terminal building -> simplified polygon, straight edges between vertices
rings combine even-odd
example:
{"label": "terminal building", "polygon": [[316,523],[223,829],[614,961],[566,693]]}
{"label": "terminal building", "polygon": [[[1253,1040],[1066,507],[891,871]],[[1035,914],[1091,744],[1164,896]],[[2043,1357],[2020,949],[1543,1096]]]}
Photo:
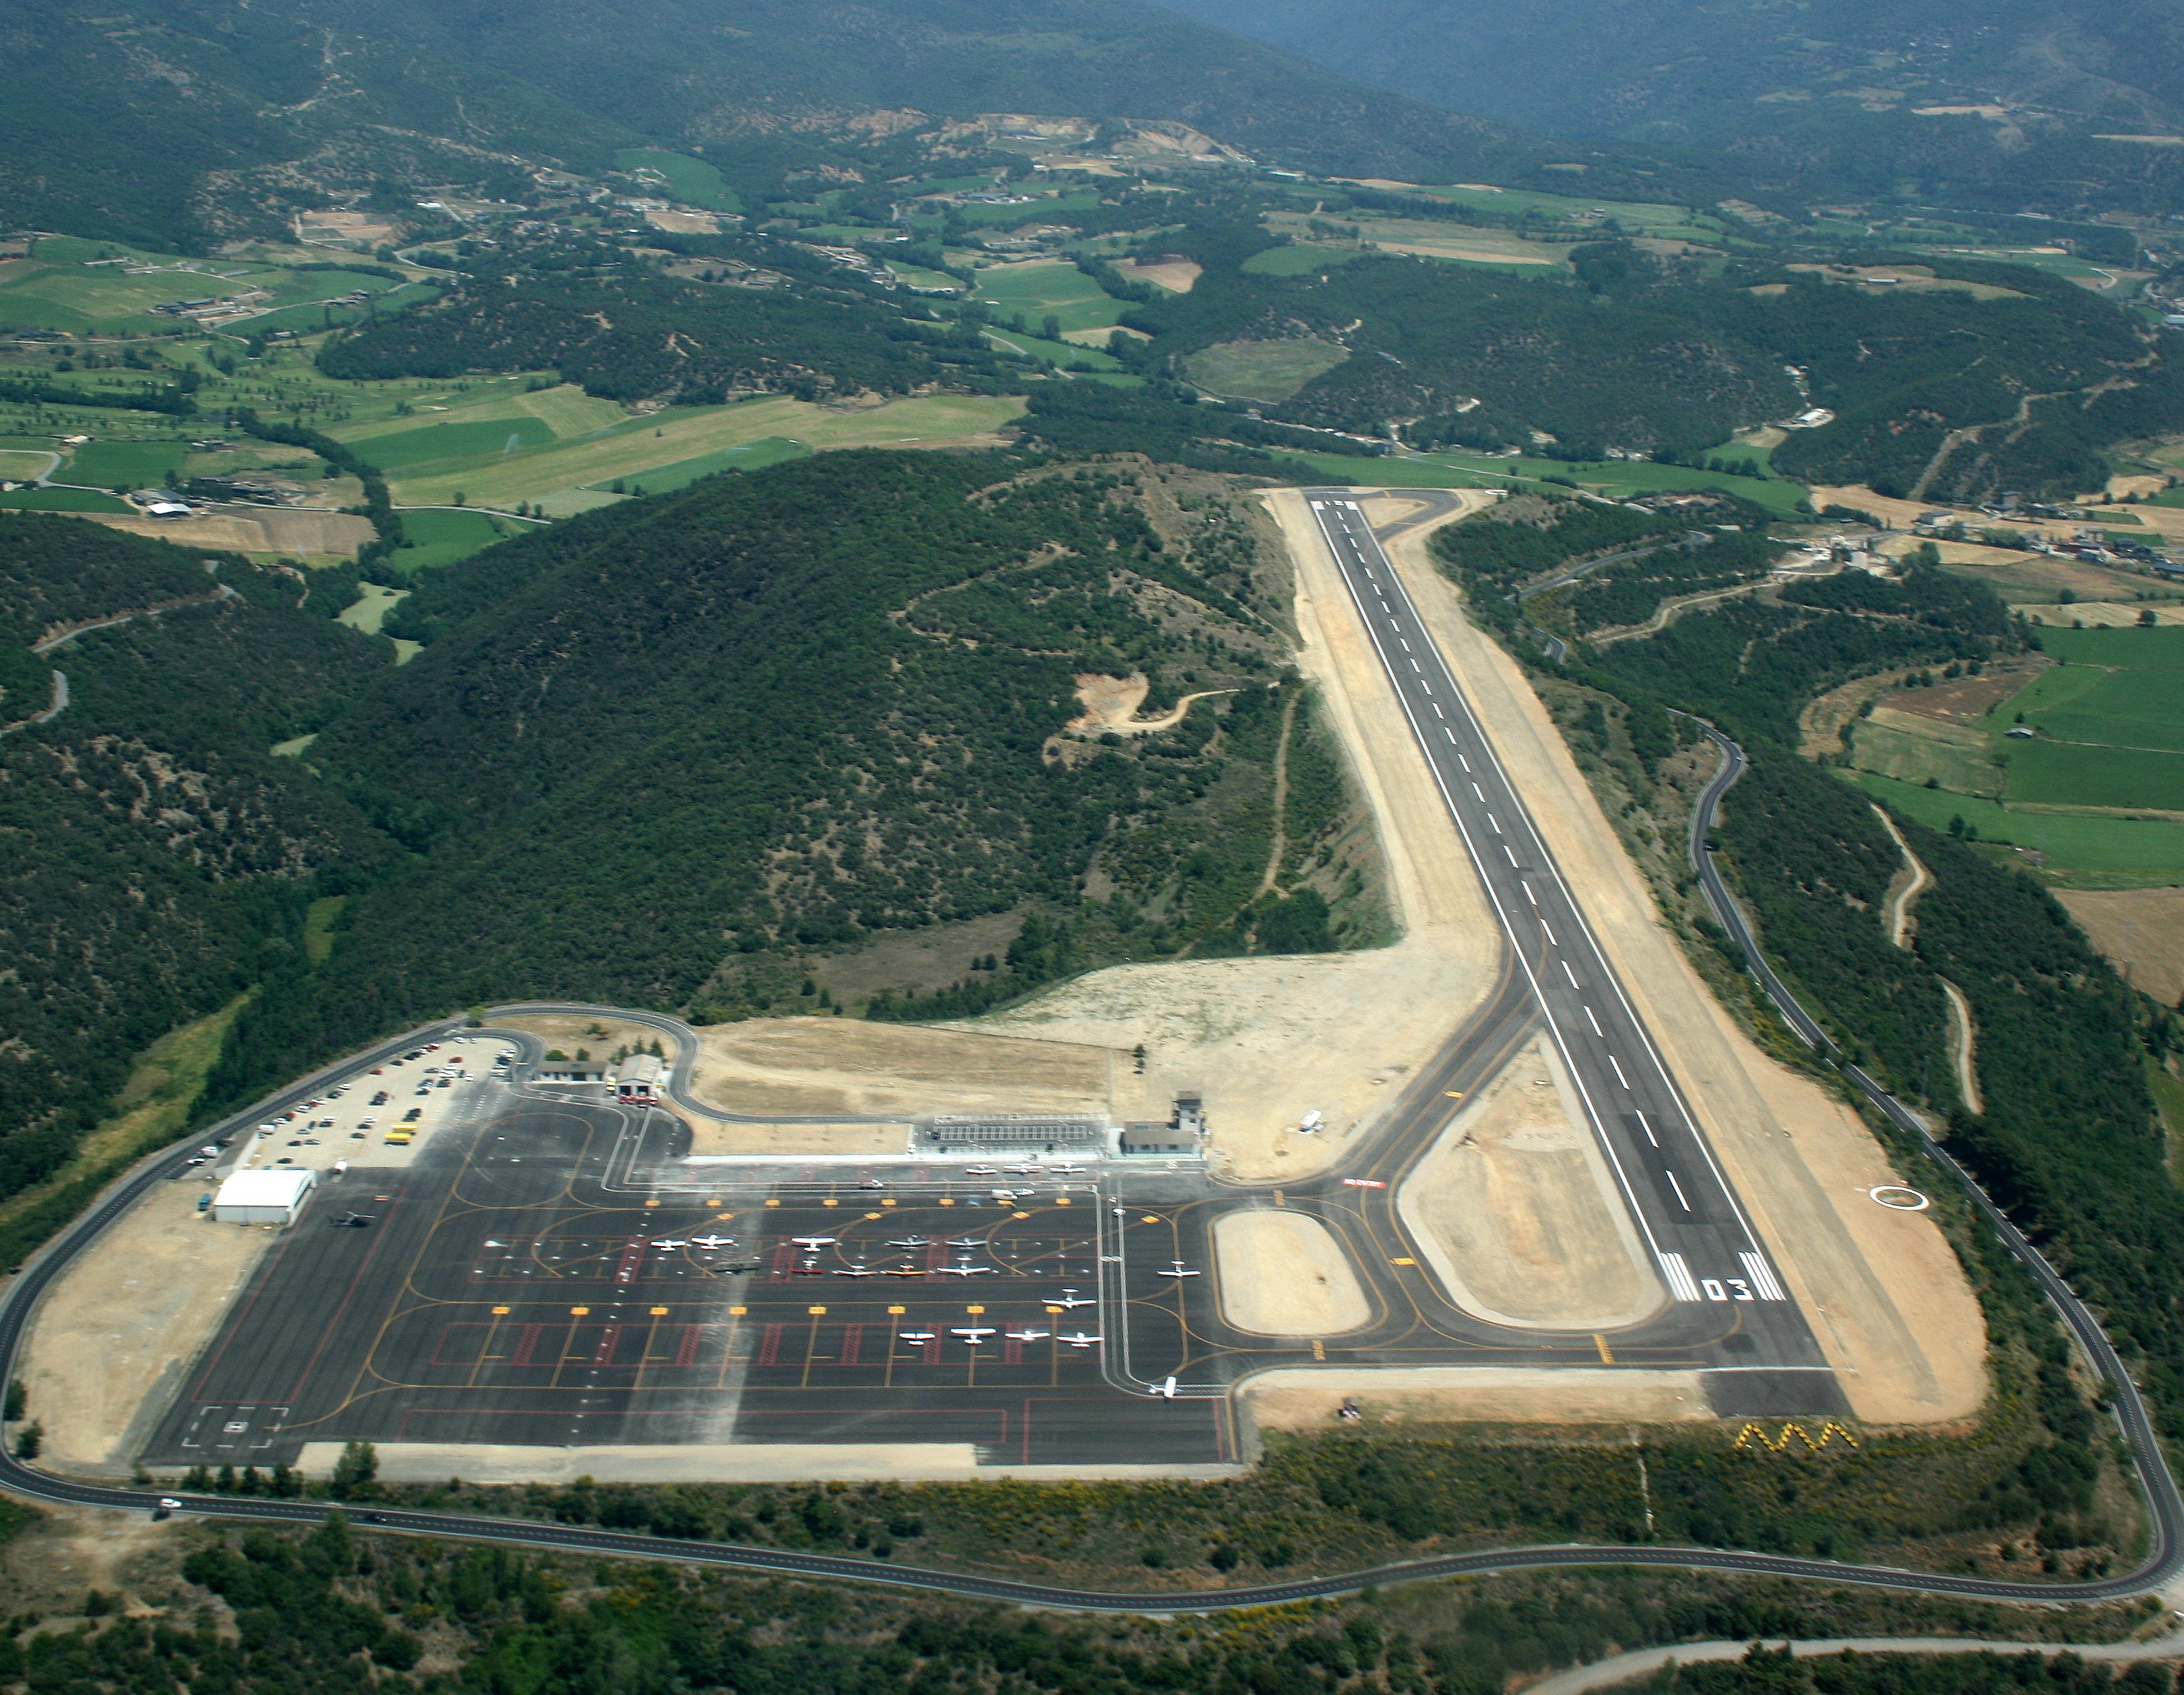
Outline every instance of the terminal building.
{"label": "terminal building", "polygon": [[944,1153],[990,1155],[1047,1153],[1098,1157],[1107,1151],[1109,1126],[1100,1118],[1043,1115],[996,1113],[977,1115],[941,1115],[917,1123],[913,1145],[920,1151]]}
{"label": "terminal building", "polygon": [[532,1073],[535,1081],[564,1083],[601,1083],[607,1080],[608,1068],[604,1062],[588,1059],[549,1058],[539,1062]]}
{"label": "terminal building", "polygon": [[263,1224],[285,1226],[294,1223],[319,1176],[314,1170],[286,1167],[279,1169],[237,1171],[228,1177],[216,1191],[210,1211],[214,1222],[250,1224]]}

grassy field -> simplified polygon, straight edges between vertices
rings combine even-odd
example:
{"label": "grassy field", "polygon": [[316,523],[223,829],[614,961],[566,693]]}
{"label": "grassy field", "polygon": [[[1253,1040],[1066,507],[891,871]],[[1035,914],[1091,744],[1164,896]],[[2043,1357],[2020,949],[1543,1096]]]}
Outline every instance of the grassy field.
{"label": "grassy field", "polygon": [[[55,237],[41,239],[35,259],[0,261],[0,320],[17,327],[62,330],[81,334],[142,333],[172,328],[176,320],[150,312],[153,305],[182,298],[221,298],[248,290],[265,290],[272,298],[260,305],[280,315],[254,317],[237,326],[237,334],[269,327],[304,327],[287,321],[288,309],[300,307],[315,326],[317,303],[357,290],[392,296],[387,279],[347,270],[308,271],[264,259],[237,258],[201,259]],[[132,263],[98,263],[110,255]],[[130,274],[143,265],[159,267],[145,274]]]}
{"label": "grassy field", "polygon": [[[812,450],[785,438],[772,437],[655,467],[627,480],[625,490],[610,492],[660,493],[676,490],[703,477],[728,470],[753,471],[769,465],[806,455]],[[596,489],[610,485],[593,485]]]}
{"label": "grassy field", "polygon": [[439,510],[412,510],[401,514],[406,544],[394,553],[388,563],[406,574],[420,569],[456,562],[499,540],[538,527],[516,520],[498,517],[486,513]]}
{"label": "grassy field", "polygon": [[1061,332],[1100,328],[1115,325],[1130,304],[1110,296],[1072,263],[1066,260],[1039,259],[988,267],[978,273],[975,298],[986,303],[1004,316],[1020,313],[1029,326],[1040,328],[1045,317],[1054,316]]}
{"label": "grassy field", "polygon": [[1040,336],[1010,329],[987,329],[984,333],[989,341],[1008,351],[1039,359],[1061,368],[1100,372],[1121,371],[1121,363],[1101,348],[1084,346],[1074,343],[1050,340]]}
{"label": "grassy field", "polygon": [[[932,396],[899,400],[871,409],[841,410],[787,399],[766,398],[726,406],[661,414],[571,439],[472,461],[466,467],[392,478],[395,499],[403,505],[448,505],[460,492],[471,505],[503,507],[580,489],[596,489],[616,478],[644,482],[648,474],[772,440],[809,450],[862,446],[889,446],[955,438],[989,431],[1022,414],[1021,402],[1007,398]],[[374,451],[370,439],[359,439],[356,449],[369,459]]]}
{"label": "grassy field", "polygon": [[1185,365],[1193,380],[1217,394],[1269,402],[1284,400],[1315,377],[1343,363],[1350,354],[1342,348],[1310,338],[1220,343],[1190,356]]}
{"label": "grassy field", "polygon": [[1253,274],[1281,276],[1297,276],[1362,257],[1362,250],[1352,248],[1337,248],[1293,243],[1263,250],[1244,260],[1241,270]]}
{"label": "grassy field", "polygon": [[1662,203],[1626,203],[1471,185],[1420,185],[1408,192],[1499,215],[1590,230],[1602,229],[1612,222],[1628,235],[1708,242],[1719,240],[1726,228],[1719,220],[1685,207]]}
{"label": "grassy field", "polygon": [[1908,714],[1891,713],[1858,722],[1852,731],[1853,761],[1859,769],[1919,785],[1931,780],[1957,794],[2000,799],[2003,794],[2008,773],[1995,760],[1989,737],[1975,727],[1947,724],[1930,718],[1911,719]]}
{"label": "grassy field", "polygon": [[1559,479],[1611,497],[1689,488],[1719,489],[1755,502],[1785,519],[1801,516],[1797,509],[1807,492],[1802,485],[1782,480],[1759,481],[1700,470],[1641,462],[1578,466],[1529,457],[1502,458],[1456,452],[1412,454],[1365,460],[1304,451],[1293,456],[1370,484],[1410,487],[1515,487],[1537,488],[1546,479]]}
{"label": "grassy field", "polygon": [[2004,799],[2011,804],[2122,809],[2142,808],[2184,813],[2184,753],[2033,740],[2012,746]]}
{"label": "grassy field", "polygon": [[94,491],[64,488],[26,488],[0,493],[0,506],[14,510],[82,512],[127,512],[134,509],[116,497]]}
{"label": "grassy field", "polygon": [[[1549,243],[1530,239],[1517,231],[1426,220],[1349,215],[1342,221],[1357,227],[1358,240],[1384,251],[1538,275],[1547,270],[1568,271],[1568,243]],[[1268,221],[1276,233],[1290,234],[1300,243],[1312,241],[1306,215],[1275,214]],[[1345,243],[1331,243],[1312,249],[1328,254],[1362,251]]]}
{"label": "grassy field", "polygon": [[56,480],[112,488],[134,488],[162,484],[170,472],[180,473],[189,454],[188,443],[179,440],[95,440],[74,450],[55,476]]}
{"label": "grassy field", "polygon": [[2043,649],[2061,662],[1996,709],[1986,725],[1996,735],[2020,722],[2039,731],[2039,739],[2008,744],[2008,800],[2026,804],[2184,811],[2184,627],[2044,631]]}
{"label": "grassy field", "polygon": [[2173,629],[2132,630],[2048,631],[2042,634],[2042,648],[2049,655],[2069,664],[2122,667],[2138,670],[2184,671],[2184,631]]}
{"label": "grassy field", "polygon": [[2144,596],[2164,601],[2184,598],[2184,591],[2156,579],[2108,569],[2065,557],[2026,555],[2020,558],[1986,564],[1949,563],[1948,570],[1984,583],[2011,605],[2048,605],[2069,604],[2067,599],[2132,601]]}
{"label": "grassy field", "polygon": [[627,171],[642,169],[654,170],[666,179],[669,195],[685,204],[727,213],[741,213],[744,207],[713,164],[688,155],[655,148],[630,148],[616,150],[616,168]]}
{"label": "grassy field", "polygon": [[2081,888],[2121,888],[2153,886],[2184,882],[2184,822],[2012,811],[1992,800],[1932,789],[1864,772],[1853,779],[1869,793],[1932,828],[1947,828],[1954,817],[1977,828],[1981,839],[2010,844],[2039,851],[2046,857],[2045,873],[2053,881]]}
{"label": "grassy field", "polygon": [[889,260],[886,265],[905,285],[913,288],[951,290],[960,294],[965,291],[965,286],[960,279],[948,273],[899,261]]}

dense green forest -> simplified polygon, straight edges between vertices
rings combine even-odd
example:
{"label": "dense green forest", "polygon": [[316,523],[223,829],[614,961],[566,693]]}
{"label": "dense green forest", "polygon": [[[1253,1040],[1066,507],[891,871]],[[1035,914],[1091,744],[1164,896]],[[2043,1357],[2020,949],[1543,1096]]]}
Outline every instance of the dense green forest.
{"label": "dense green forest", "polygon": [[1927,1655],[1849,1654],[1802,1659],[1756,1642],[1741,1661],[1684,1664],[1623,1686],[1632,1695],[2170,1695],[2177,1685],[2175,1667],[2156,1662],[2125,1664],[2089,1663],[2075,1654],[2046,1656],[1988,1652]]}
{"label": "dense green forest", "polygon": [[[715,1687],[760,1695],[992,1690],[1018,1695],[1123,1695],[1148,1689],[1225,1695],[1307,1695],[1339,1687],[1407,1695],[1498,1695],[1514,1679],[1638,1647],[1685,1641],[1944,1631],[2023,1640],[2107,1639],[2130,1627],[2134,1613],[2065,1609],[2036,1614],[1848,1588],[1599,1570],[1494,1578],[1201,1620],[1075,1617],[850,1588],[359,1534],[338,1518],[320,1529],[197,1530],[131,1586],[156,1610],[123,1617],[111,1590],[82,1597],[83,1624],[0,1636],[0,1675],[37,1695],[93,1688],[314,1695],[366,1688],[513,1695],[658,1695]],[[1999,1683],[1843,1685],[1847,1690],[1939,1687],[1976,1695]],[[2081,1681],[2012,1684],[2081,1695],[2109,1686]],[[837,1486],[811,1497],[822,1508],[869,1494]],[[2139,1676],[2128,1695],[2170,1689]]]}
{"label": "dense green forest", "polygon": [[[686,1009],[707,1020],[796,1004],[786,962],[844,952],[873,934],[1013,912],[1024,923],[1007,956],[924,1006],[933,1013],[985,1005],[1060,973],[1118,958],[1332,944],[1328,905],[1343,888],[1338,866],[1269,901],[1256,893],[1273,845],[1272,771],[1282,735],[1307,734],[1282,706],[1284,583],[1234,499],[1210,479],[1162,479],[1142,463],[1074,468],[984,456],[835,454],[584,516],[419,578],[396,628],[432,644],[324,731],[309,765],[410,851],[405,868],[349,904],[333,957],[316,971],[291,961],[237,1022],[214,1092],[235,1099],[330,1051],[409,1018],[482,1000],[545,994]],[[1223,690],[1166,732],[1127,738],[1069,734],[1076,673],[1138,672],[1151,679],[1154,706],[1189,690]],[[1284,834],[1306,850],[1340,822],[1300,789]]]}
{"label": "dense green forest", "polygon": [[633,269],[603,277],[488,278],[432,309],[386,319],[329,343],[318,357],[320,368],[333,377],[365,380],[399,376],[457,376],[467,371],[554,370],[593,394],[628,402],[655,397],[715,404],[733,393],[770,389],[812,399],[866,391],[899,394],[938,382],[994,393],[1006,389],[1005,365],[972,329],[912,315],[844,289],[793,293],[687,282]]}
{"label": "dense green forest", "polygon": [[[2106,481],[2100,448],[2184,425],[2184,374],[2138,321],[2064,280],[2018,266],[1892,255],[1969,287],[1885,293],[1757,260],[1733,261],[1718,275],[1610,242],[1574,249],[1575,277],[1517,278],[1424,259],[1331,254],[1323,267],[1290,277],[1211,269],[1189,294],[1134,308],[1126,321],[1156,335],[1155,351],[1180,359],[1214,344],[1310,337],[1348,354],[1265,413],[1268,418],[1372,434],[1394,434],[1415,446],[1533,447],[1535,430],[1552,437],[1546,453],[1589,461],[1613,446],[1685,460],[1745,427],[1793,414],[1806,404],[1784,368],[1794,365],[1835,422],[1793,434],[1773,455],[1782,473],[1815,482],[1869,482],[1883,493],[1985,500],[2003,489],[2063,497]],[[1957,443],[1927,474],[1953,431],[1992,426]]]}
{"label": "dense green forest", "polygon": [[[60,716],[0,737],[0,1200],[57,1171],[123,1079],[136,1051],[159,1036],[224,1004],[296,950],[306,900],[369,881],[393,858],[393,847],[343,799],[266,750],[272,743],[320,728],[387,664],[388,644],[331,622],[326,595],[305,605],[302,575],[147,540],[70,518],[0,513],[0,719],[19,718],[19,689],[42,710],[53,668],[69,678],[70,702]],[[143,614],[32,655],[30,643],[131,613]]]}

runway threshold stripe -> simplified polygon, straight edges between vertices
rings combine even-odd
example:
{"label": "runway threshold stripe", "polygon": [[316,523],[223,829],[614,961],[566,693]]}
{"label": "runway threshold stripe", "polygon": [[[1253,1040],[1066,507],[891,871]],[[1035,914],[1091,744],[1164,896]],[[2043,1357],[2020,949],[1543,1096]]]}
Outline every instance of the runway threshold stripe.
{"label": "runway threshold stripe", "polygon": [[1747,1273],[1749,1280],[1763,1300],[1780,1301],[1786,1299],[1786,1294],[1762,1255],[1746,1252],[1739,1256]]}
{"label": "runway threshold stripe", "polygon": [[1698,1302],[1701,1298],[1700,1292],[1683,1255],[1664,1252],[1657,1256],[1674,1300],[1685,1302]]}

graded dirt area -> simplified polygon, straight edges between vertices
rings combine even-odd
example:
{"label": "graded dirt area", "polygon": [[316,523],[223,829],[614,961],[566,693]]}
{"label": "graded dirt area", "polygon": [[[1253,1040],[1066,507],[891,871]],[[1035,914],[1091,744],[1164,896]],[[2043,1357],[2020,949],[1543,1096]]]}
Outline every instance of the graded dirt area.
{"label": "graded dirt area", "polygon": [[1515,1325],[1584,1330],[1611,1330],[1641,1321],[1666,1304],[1666,1291],[1646,1266],[1642,1246],[1559,1056],[1544,1036],[1526,1048],[1461,1111],[1401,1181],[1397,1211],[1451,1303],[1474,1315]]}
{"label": "graded dirt area", "polygon": [[[1858,1117],[1812,1080],[1768,1058],[1717,1002],[1661,923],[1647,889],[1517,663],[1467,622],[1457,594],[1425,554],[1426,526],[1394,538],[1388,549],[1427,623],[1439,639],[1546,841],[1586,906],[1588,917],[1801,1304],[1858,1416],[1878,1424],[1947,1422],[1975,1414],[1986,1397],[1984,1321],[1953,1251],[1929,1214],[1889,1210],[1869,1201],[1868,1189],[1900,1180],[1878,1143]],[[1301,507],[1301,497],[1277,493],[1272,500]]]}
{"label": "graded dirt area", "polygon": [[[1029,1041],[962,1029],[814,1018],[790,1018],[713,1026],[701,1031],[694,1079],[696,1093],[709,1104],[742,1113],[869,1117],[906,1120],[922,1113],[989,1111],[1105,1116],[1109,1107],[1114,1072],[1129,1068],[1129,1056],[1091,1045]],[[712,1151],[713,1131],[700,1127],[699,1154]],[[900,1150],[902,1133],[896,1129],[888,1146]],[[805,1132],[796,1131],[798,1148],[805,1149]]]}
{"label": "graded dirt area", "polygon": [[1129,258],[1117,261],[1115,267],[1125,278],[1146,281],[1174,293],[1190,293],[1202,273],[1202,266],[1195,261],[1172,258],[1149,264]]}
{"label": "graded dirt area", "polygon": [[2053,891],[2099,951],[2112,962],[2131,985],[2169,1006],[2184,1004],[2184,887],[2111,891]]}
{"label": "graded dirt area", "polygon": [[370,521],[351,514],[322,510],[268,508],[248,512],[226,512],[172,520],[103,514],[81,514],[114,528],[187,546],[199,546],[242,552],[354,557],[359,548],[374,538]]}
{"label": "graded dirt area", "polygon": [[[569,1483],[585,1476],[602,1482],[910,1480],[1025,1480],[1067,1481],[1209,1479],[1237,1475],[1245,1469],[1237,1464],[983,1465],[977,1443],[792,1444],[771,1443],[548,1447],[455,1444],[382,1443],[376,1445],[382,1480],[432,1483],[455,1475],[473,1483]],[[326,1475],[342,1454],[340,1443],[306,1443],[298,1469],[312,1477]]]}
{"label": "graded dirt area", "polygon": [[1212,1227],[1220,1312],[1231,1325],[1256,1335],[1285,1337],[1326,1337],[1359,1329],[1372,1317],[1371,1304],[1340,1243],[1324,1224],[1313,1217],[1282,1208],[1268,1207],[1224,1212]]}
{"label": "graded dirt area", "polygon": [[1517,1369],[1485,1367],[1401,1369],[1281,1368],[1249,1379],[1240,1391],[1243,1412],[1256,1429],[1316,1430],[1334,1424],[1345,1400],[1354,1401],[1367,1423],[1498,1422],[1654,1424],[1711,1420],[1714,1416],[1696,1373],[1589,1368]]}
{"label": "graded dirt area", "polygon": [[1113,733],[1125,735],[1142,734],[1168,728],[1181,722],[1195,701],[1234,690],[1199,691],[1181,696],[1175,705],[1147,719],[1136,716],[1150,689],[1149,680],[1139,672],[1120,677],[1098,673],[1085,673],[1075,677],[1075,693],[1085,711],[1067,728],[1081,734]]}
{"label": "graded dirt area", "polygon": [[[145,1434],[196,1355],[215,1331],[227,1305],[279,1234],[271,1228],[215,1224],[195,1209],[204,1185],[180,1181],[161,1185],[105,1232],[65,1271],[40,1303],[20,1369],[30,1415],[44,1425],[46,1458],[58,1466],[113,1475],[126,1475],[136,1438]],[[157,1389],[159,1403],[146,1405]]]}
{"label": "graded dirt area", "polygon": [[[1117,1068],[1114,1110],[1123,1121],[1165,1120],[1177,1092],[1195,1088],[1206,1100],[1212,1166],[1234,1181],[1272,1182],[1324,1169],[1396,1100],[1399,1082],[1435,1051],[1480,1002],[1494,981],[1502,945],[1472,867],[1390,687],[1300,498],[1283,493],[1269,502],[1287,534],[1298,574],[1299,666],[1314,683],[1376,822],[1402,940],[1384,949],[1340,955],[1188,961],[1126,966],[1090,973],[1016,1008],[959,1028],[1147,1053],[1144,1073]],[[1328,1130],[1311,1138],[1290,1134],[1304,1114],[1322,1111]],[[1471,490],[1467,505],[1483,507],[1496,496]]]}

